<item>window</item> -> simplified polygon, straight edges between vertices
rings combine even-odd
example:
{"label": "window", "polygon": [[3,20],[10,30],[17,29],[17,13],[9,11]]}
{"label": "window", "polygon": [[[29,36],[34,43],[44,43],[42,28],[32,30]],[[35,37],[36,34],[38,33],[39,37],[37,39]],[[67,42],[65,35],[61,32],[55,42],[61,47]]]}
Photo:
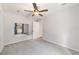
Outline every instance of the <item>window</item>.
{"label": "window", "polygon": [[16,23],[15,24],[15,32],[14,30],[15,34],[28,34],[29,30],[28,32],[29,28],[28,26],[30,25],[28,24]]}

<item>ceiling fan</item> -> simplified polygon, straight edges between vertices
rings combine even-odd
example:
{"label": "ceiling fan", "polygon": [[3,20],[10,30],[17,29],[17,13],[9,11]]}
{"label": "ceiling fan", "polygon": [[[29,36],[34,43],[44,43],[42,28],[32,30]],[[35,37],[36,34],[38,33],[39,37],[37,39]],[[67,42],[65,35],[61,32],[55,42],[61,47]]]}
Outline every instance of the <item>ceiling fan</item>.
{"label": "ceiling fan", "polygon": [[47,9],[39,10],[36,3],[32,3],[34,10],[33,11],[31,10],[23,10],[27,12],[32,12],[33,13],[32,16],[38,15],[43,16],[43,15],[39,13],[43,12],[47,12],[49,10]]}

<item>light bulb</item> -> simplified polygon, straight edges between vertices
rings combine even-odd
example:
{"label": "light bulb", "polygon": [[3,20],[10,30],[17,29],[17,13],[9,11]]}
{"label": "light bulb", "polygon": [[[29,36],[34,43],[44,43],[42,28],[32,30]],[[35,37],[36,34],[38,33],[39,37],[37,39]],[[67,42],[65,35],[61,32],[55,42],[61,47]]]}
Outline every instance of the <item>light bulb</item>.
{"label": "light bulb", "polygon": [[38,15],[40,13],[37,11],[33,13],[36,15]]}

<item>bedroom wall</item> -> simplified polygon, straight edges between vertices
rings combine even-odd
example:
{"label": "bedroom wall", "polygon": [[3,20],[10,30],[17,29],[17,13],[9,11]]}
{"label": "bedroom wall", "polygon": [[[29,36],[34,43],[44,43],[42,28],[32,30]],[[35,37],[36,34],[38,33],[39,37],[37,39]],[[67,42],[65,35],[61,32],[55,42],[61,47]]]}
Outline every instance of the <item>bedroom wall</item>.
{"label": "bedroom wall", "polygon": [[3,18],[3,14],[2,5],[0,3],[0,53],[2,50],[4,45],[3,44],[3,23],[4,19]]}
{"label": "bedroom wall", "polygon": [[73,49],[74,50],[79,51],[79,4],[76,5],[68,8],[65,8],[55,12],[56,13],[52,13],[52,12],[47,15],[50,17],[46,17],[43,23],[43,28],[45,41],[46,40],[50,42],[55,43],[62,46]]}
{"label": "bedroom wall", "polygon": [[[27,17],[21,15],[16,13],[9,12],[5,12],[5,16],[4,27],[4,45],[10,44],[22,41],[32,39],[32,20]],[[20,23],[29,24],[30,28],[29,29],[31,34],[29,35],[20,35],[22,34],[18,35],[15,35],[14,32],[14,23]]]}
{"label": "bedroom wall", "polygon": [[[23,4],[23,3],[11,3],[9,4],[9,3],[4,3],[4,4],[2,4],[3,10],[4,11],[4,45],[7,45],[7,44],[12,44],[12,43],[20,42],[20,41],[28,40],[28,39],[33,39],[33,34],[32,31],[33,31],[33,28],[38,29],[38,28],[35,27],[32,27],[33,26],[33,20],[35,20],[35,18],[37,18],[37,17],[33,18],[31,15],[32,13],[25,12],[24,10],[29,8],[28,7],[30,6],[29,4],[26,3],[26,4]],[[30,35],[16,35],[14,34],[14,23],[24,23],[24,24],[29,24],[30,25],[30,28],[29,28],[29,33],[31,33]],[[26,8],[27,5],[29,6]],[[36,31],[34,33],[36,33]],[[34,24],[37,25],[37,24]],[[40,31],[40,29],[39,30]],[[31,7],[30,7],[31,8]],[[30,16],[29,16],[30,15]],[[39,26],[40,26],[40,25]],[[37,32],[38,33],[38,32]],[[39,32],[40,33],[40,32]],[[37,37],[37,36],[36,37]]]}

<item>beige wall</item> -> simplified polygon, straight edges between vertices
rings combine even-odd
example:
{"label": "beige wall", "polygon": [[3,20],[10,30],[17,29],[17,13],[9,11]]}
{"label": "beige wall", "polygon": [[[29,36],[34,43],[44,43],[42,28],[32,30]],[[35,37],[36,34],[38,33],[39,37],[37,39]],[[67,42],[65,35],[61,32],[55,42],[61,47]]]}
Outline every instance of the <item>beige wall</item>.
{"label": "beige wall", "polygon": [[3,14],[2,5],[0,3],[0,53],[2,51],[3,47],[3,23],[4,19],[3,18]]}
{"label": "beige wall", "polygon": [[32,32],[32,21],[29,19],[21,15],[15,13],[7,12],[5,14],[4,29],[4,44],[5,42],[4,46],[5,45],[9,44],[14,43],[25,40],[32,39],[32,33],[29,35],[15,35],[14,32],[14,23],[20,23],[29,24],[30,27],[31,25],[31,29],[29,28],[30,29],[29,32]]}
{"label": "beige wall", "polygon": [[64,6],[62,7],[64,8],[54,13],[52,13],[52,12],[47,15],[51,15],[45,19],[44,22],[44,27],[43,25],[44,29],[44,36],[46,39],[45,40],[55,43],[59,45],[73,49],[79,51],[79,4],[73,6],[72,7],[68,7],[68,8]]}
{"label": "beige wall", "polygon": [[[33,22],[32,21],[34,20],[33,17],[28,17],[28,15],[26,17],[25,14],[18,13],[16,10],[18,10],[18,7],[20,8],[20,6],[17,3],[16,5],[18,6],[18,7],[15,6],[12,4],[12,8],[11,5],[8,4],[0,4],[0,52],[2,50],[3,45],[12,44],[12,43],[20,42],[20,41],[29,40],[29,39],[33,39],[33,34],[32,31],[33,31],[33,29],[36,29],[34,30],[35,31],[34,34],[35,34],[35,37],[38,37],[41,36],[42,33],[42,24],[40,22],[38,23],[36,23],[34,27],[32,27],[33,26]],[[29,33],[30,33],[30,35],[16,35],[14,34],[14,23],[24,23],[24,24],[29,24],[30,27],[29,27]],[[35,27],[37,25],[37,27]],[[38,35],[37,33],[39,33]],[[3,5],[1,6],[1,5]],[[5,20],[3,21],[3,20]],[[3,25],[5,25],[3,26]],[[4,39],[4,41],[3,40]],[[22,7],[22,6],[21,7]],[[3,9],[3,10],[2,9]],[[3,13],[4,12],[4,13]],[[4,18],[4,19],[3,19]],[[39,32],[38,32],[39,31]]]}

